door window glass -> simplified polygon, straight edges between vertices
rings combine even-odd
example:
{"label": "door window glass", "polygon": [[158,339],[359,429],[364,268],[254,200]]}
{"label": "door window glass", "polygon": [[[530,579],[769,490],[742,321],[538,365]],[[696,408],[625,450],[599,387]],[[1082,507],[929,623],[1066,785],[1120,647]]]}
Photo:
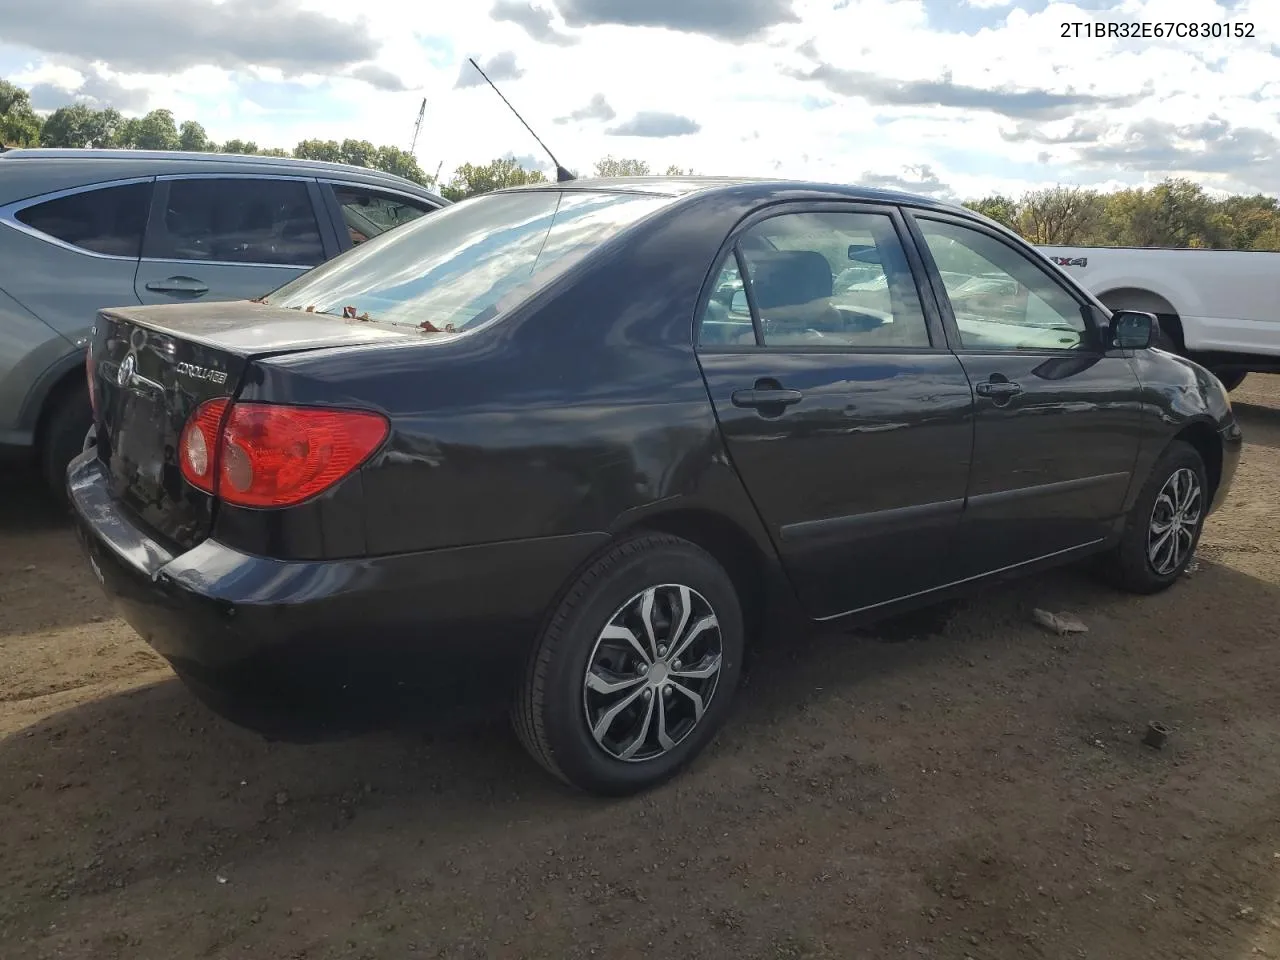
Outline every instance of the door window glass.
{"label": "door window glass", "polygon": [[395,196],[377,193],[364,188],[347,185],[342,186],[334,185],[333,189],[353,245],[358,245],[386,231],[410,222],[433,209],[424,203],[417,203]]}
{"label": "door window glass", "polygon": [[920,218],[918,223],[940,274],[955,315],[963,348],[974,350],[1080,349],[1090,345],[1090,331],[1083,308],[1063,287],[1010,245],[984,232],[953,223]]}
{"label": "door window glass", "polygon": [[737,258],[732,250],[713,286],[710,298],[702,317],[699,332],[699,344],[725,344],[754,345],[756,341],[752,320]]}
{"label": "door window glass", "polygon": [[132,258],[139,257],[150,201],[152,182],[126,184],[80,192],[27,207],[16,214],[17,219],[24,224],[51,237],[88,251]]}
{"label": "door window glass", "polygon": [[782,215],[762,221],[746,231],[739,244],[750,282],[750,291],[759,317],[765,346],[825,346],[845,348],[929,348],[928,329],[910,267],[892,218],[888,214],[861,212],[808,212]]}
{"label": "door window glass", "polygon": [[158,259],[215,261],[239,263],[313,266],[326,259],[311,199],[304,181],[238,178],[197,178],[170,182],[167,206],[158,223],[154,220],[147,237],[145,256]]}

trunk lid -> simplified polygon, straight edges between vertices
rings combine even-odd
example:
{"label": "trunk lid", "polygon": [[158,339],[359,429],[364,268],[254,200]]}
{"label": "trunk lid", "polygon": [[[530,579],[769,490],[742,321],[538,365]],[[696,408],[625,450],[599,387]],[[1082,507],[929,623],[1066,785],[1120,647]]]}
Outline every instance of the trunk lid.
{"label": "trunk lid", "polygon": [[339,318],[246,302],[215,303],[103,309],[97,316],[92,346],[98,456],[109,469],[112,495],[152,534],[172,548],[187,550],[207,537],[213,521],[214,498],[188,484],[181,475],[178,459],[179,438],[187,421],[201,403],[219,397],[234,397],[253,361],[261,357],[331,347],[427,336],[414,328]]}

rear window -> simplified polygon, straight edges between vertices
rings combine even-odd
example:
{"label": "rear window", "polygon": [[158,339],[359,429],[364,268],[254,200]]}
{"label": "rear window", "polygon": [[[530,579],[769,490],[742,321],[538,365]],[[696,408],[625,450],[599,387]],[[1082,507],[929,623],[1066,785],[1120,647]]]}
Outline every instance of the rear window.
{"label": "rear window", "polygon": [[152,183],[148,181],[87,190],[29,206],[17,212],[16,218],[28,227],[68,244],[97,253],[132,258],[139,256],[151,199]]}
{"label": "rear window", "polygon": [[672,197],[566,191],[540,190],[484,196],[446,207],[373,239],[284,285],[266,299],[273,305],[341,315],[346,307],[377,320],[410,325],[429,324],[440,330],[461,330],[490,319],[509,308],[630,225],[672,202]]}

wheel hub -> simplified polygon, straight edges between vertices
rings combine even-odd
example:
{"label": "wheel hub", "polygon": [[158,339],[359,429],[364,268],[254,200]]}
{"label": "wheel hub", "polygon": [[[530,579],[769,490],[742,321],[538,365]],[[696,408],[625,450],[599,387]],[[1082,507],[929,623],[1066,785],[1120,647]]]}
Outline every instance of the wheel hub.
{"label": "wheel hub", "polygon": [[714,695],[721,666],[722,644],[718,618],[704,595],[682,584],[662,584],[639,592],[618,609],[601,632],[588,659],[583,685],[583,711],[588,728],[597,745],[615,759],[637,763],[664,755],[685,739],[701,720]]}
{"label": "wheel hub", "polygon": [[1174,471],[1161,489],[1153,506],[1148,529],[1148,561],[1153,571],[1160,576],[1167,576],[1180,568],[1190,556],[1202,516],[1203,494],[1200,480],[1194,471],[1184,467]]}

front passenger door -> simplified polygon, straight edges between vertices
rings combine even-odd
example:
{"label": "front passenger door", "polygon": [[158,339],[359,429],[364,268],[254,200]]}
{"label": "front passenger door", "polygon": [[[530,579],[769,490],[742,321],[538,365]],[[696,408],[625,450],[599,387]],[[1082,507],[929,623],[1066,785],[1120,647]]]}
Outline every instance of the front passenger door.
{"label": "front passenger door", "polygon": [[263,296],[328,258],[316,215],[317,186],[306,178],[239,176],[178,176],[158,178],[134,289],[143,304],[157,304],[210,300],[250,299]]}
{"label": "front passenger door", "polygon": [[977,575],[1093,544],[1108,536],[1121,514],[1138,453],[1140,421],[1139,384],[1127,353],[1109,348],[1093,308],[1054,276],[1037,253],[1019,249],[998,233],[974,222],[941,214],[919,212],[913,217],[923,246],[932,261],[948,332],[976,393],[974,459],[963,526],[967,575]]}

